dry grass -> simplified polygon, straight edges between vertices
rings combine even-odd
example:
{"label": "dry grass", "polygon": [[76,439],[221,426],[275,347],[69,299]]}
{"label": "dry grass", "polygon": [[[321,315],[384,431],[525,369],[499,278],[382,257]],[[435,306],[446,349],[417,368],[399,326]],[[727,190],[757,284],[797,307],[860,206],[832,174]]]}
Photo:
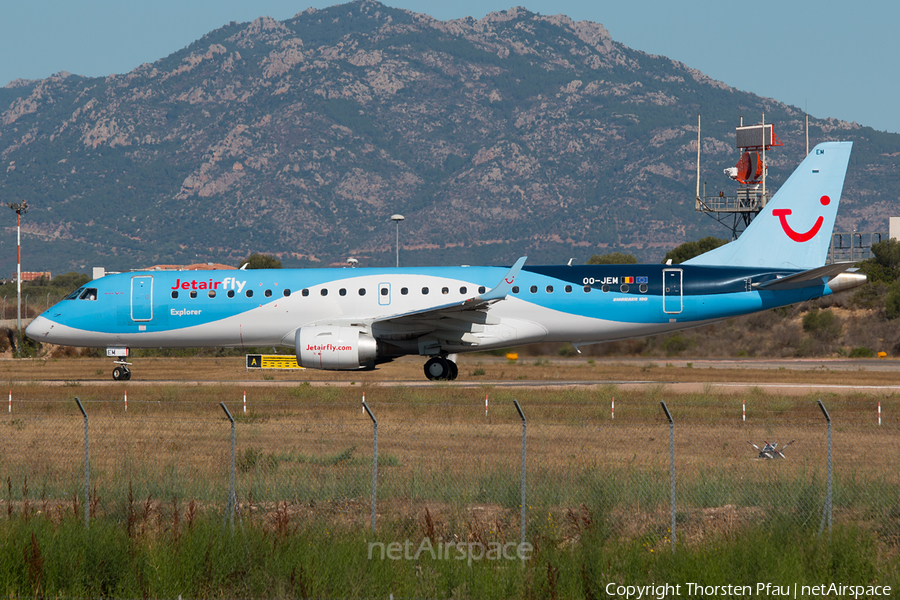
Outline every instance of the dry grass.
{"label": "dry grass", "polygon": [[[138,500],[197,502],[200,507],[222,507],[227,494],[230,426],[218,404],[224,400],[237,420],[237,494],[244,513],[262,512],[274,519],[280,502],[289,501],[291,513],[308,520],[314,515],[361,526],[367,523],[372,471],[372,423],[359,406],[363,392],[379,423],[379,514],[402,527],[420,529],[425,508],[444,528],[472,528],[515,533],[519,502],[521,423],[511,401],[518,398],[527,415],[529,514],[536,527],[571,528],[574,513],[609,519],[625,536],[665,527],[668,502],[669,427],[658,403],[665,400],[676,420],[676,462],[680,507],[690,534],[698,539],[707,531],[739,527],[771,509],[794,512],[810,498],[819,503],[824,480],[826,428],[814,399],[822,397],[834,420],[835,471],[843,499],[838,509],[867,521],[895,506],[900,487],[898,434],[900,398],[843,392],[812,396],[766,393],[757,388],[736,396],[701,382],[749,378],[751,371],[564,362],[536,365],[481,362],[489,377],[512,372],[551,379],[595,375],[598,385],[556,388],[541,386],[514,389],[430,384],[415,388],[385,377],[418,376],[419,362],[404,361],[375,372],[348,375],[316,372],[277,373],[272,383],[243,371],[241,362],[230,359],[141,359],[141,384],[75,381],[75,374],[107,361],[76,360],[51,362],[21,361],[1,366],[28,379],[9,378],[14,398],[13,413],[0,416],[0,474],[14,483],[11,498],[21,503],[24,477],[30,482],[31,493],[61,504],[83,490],[83,422],[73,398],[82,398],[91,420],[91,479],[104,512],[118,512],[131,485]],[[878,372],[811,372],[770,370],[760,372],[776,381],[872,383]],[[677,381],[682,376],[698,383],[699,390],[680,394],[674,385],[619,386],[602,382],[604,373],[612,378]],[[796,438],[784,461],[759,461],[747,441],[786,443]],[[209,377],[204,384],[155,382],[151,378],[179,379],[199,374]],[[296,379],[343,377],[345,385],[313,385]],[[882,400],[883,427],[874,426],[877,401]],[[35,380],[55,376],[67,384],[45,385]],[[251,388],[244,381],[222,382],[227,376],[258,382]],[[741,400],[747,403],[748,422],[741,421]],[[242,412],[241,399],[246,388],[249,412]],[[128,413],[124,413],[124,389],[129,389]],[[612,397],[616,400],[616,419],[609,414]],[[487,417],[484,411],[484,395],[491,397]]]}

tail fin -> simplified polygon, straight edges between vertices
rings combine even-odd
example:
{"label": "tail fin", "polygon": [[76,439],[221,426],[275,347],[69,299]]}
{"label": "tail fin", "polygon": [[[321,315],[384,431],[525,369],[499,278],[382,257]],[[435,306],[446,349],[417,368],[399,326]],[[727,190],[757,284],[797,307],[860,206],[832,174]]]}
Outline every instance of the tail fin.
{"label": "tail fin", "polygon": [[811,269],[825,264],[852,146],[852,142],[827,142],[817,145],[792,174],[767,205],[735,241],[688,260],[683,264],[702,265],[755,266],[797,269]]}

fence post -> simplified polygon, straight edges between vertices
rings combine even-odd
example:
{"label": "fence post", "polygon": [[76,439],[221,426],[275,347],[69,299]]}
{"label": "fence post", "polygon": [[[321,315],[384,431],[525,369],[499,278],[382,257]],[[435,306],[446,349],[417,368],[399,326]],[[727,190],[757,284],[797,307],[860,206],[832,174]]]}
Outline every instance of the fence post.
{"label": "fence post", "polygon": [[823,533],[826,520],[827,519],[829,531],[831,534],[833,522],[833,483],[832,450],[832,422],[828,412],[821,400],[817,400],[818,405],[826,419],[827,423],[827,486],[826,497],[819,529],[819,536]]}
{"label": "fence post", "polygon": [[377,473],[378,451],[378,423],[376,419],[366,403],[364,401],[362,405],[364,410],[369,416],[373,423],[374,434],[373,449],[373,464],[372,487],[371,522],[371,528],[374,533],[376,527],[376,510],[377,488]]}
{"label": "fence post", "polygon": [[228,516],[232,533],[234,530],[234,515],[236,504],[235,479],[235,422],[223,401],[219,403],[230,422],[231,426],[231,444],[230,467],[230,483],[229,494],[225,512]]}
{"label": "fence post", "polygon": [[674,422],[665,402],[661,401],[660,403],[669,422],[670,432],[670,502],[671,524],[671,544],[674,553],[676,546],[676,507],[675,484],[675,463],[674,440]]}
{"label": "fence post", "polygon": [[89,525],[90,514],[89,501],[90,476],[89,455],[89,440],[88,417],[84,408],[80,400],[76,396],[75,400],[84,417],[84,472],[85,476],[84,491],[84,526],[86,529]]}
{"label": "fence post", "polygon": [[522,421],[522,449],[521,456],[522,460],[521,471],[521,512],[520,519],[521,543],[524,544],[526,539],[526,448],[526,434],[527,422],[523,411],[517,400],[514,400],[514,404],[519,414]]}

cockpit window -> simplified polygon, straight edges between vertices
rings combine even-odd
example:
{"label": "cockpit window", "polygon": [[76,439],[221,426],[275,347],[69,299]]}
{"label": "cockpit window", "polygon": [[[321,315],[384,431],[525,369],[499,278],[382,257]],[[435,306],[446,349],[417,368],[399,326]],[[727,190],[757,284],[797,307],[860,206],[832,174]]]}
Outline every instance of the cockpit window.
{"label": "cockpit window", "polygon": [[85,289],[85,288],[82,287],[77,289],[64,298],[66,299],[64,300],[74,300],[78,298]]}
{"label": "cockpit window", "polygon": [[84,300],[97,300],[98,291],[97,288],[85,288],[79,297],[79,299]]}

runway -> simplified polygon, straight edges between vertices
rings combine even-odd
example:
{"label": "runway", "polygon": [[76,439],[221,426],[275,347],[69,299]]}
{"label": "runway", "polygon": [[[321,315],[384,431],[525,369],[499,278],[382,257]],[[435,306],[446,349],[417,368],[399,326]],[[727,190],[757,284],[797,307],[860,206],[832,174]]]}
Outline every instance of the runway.
{"label": "runway", "polygon": [[740,394],[755,390],[767,393],[795,396],[819,393],[886,395],[900,394],[900,361],[871,359],[791,359],[787,360],[748,358],[729,359],[603,358],[521,357],[517,362],[494,356],[475,355],[460,358],[460,378],[451,382],[427,381],[422,372],[420,357],[409,357],[384,365],[373,371],[247,370],[242,358],[136,358],[132,367],[133,380],[113,381],[109,376],[111,363],[106,359],[38,360],[0,360],[0,370],[12,385],[118,388],[216,386],[248,388],[279,388],[306,385],[315,387],[404,388],[518,389],[526,390],[613,387],[634,390],[660,388],[673,394],[692,393],[708,390],[723,394]]}

